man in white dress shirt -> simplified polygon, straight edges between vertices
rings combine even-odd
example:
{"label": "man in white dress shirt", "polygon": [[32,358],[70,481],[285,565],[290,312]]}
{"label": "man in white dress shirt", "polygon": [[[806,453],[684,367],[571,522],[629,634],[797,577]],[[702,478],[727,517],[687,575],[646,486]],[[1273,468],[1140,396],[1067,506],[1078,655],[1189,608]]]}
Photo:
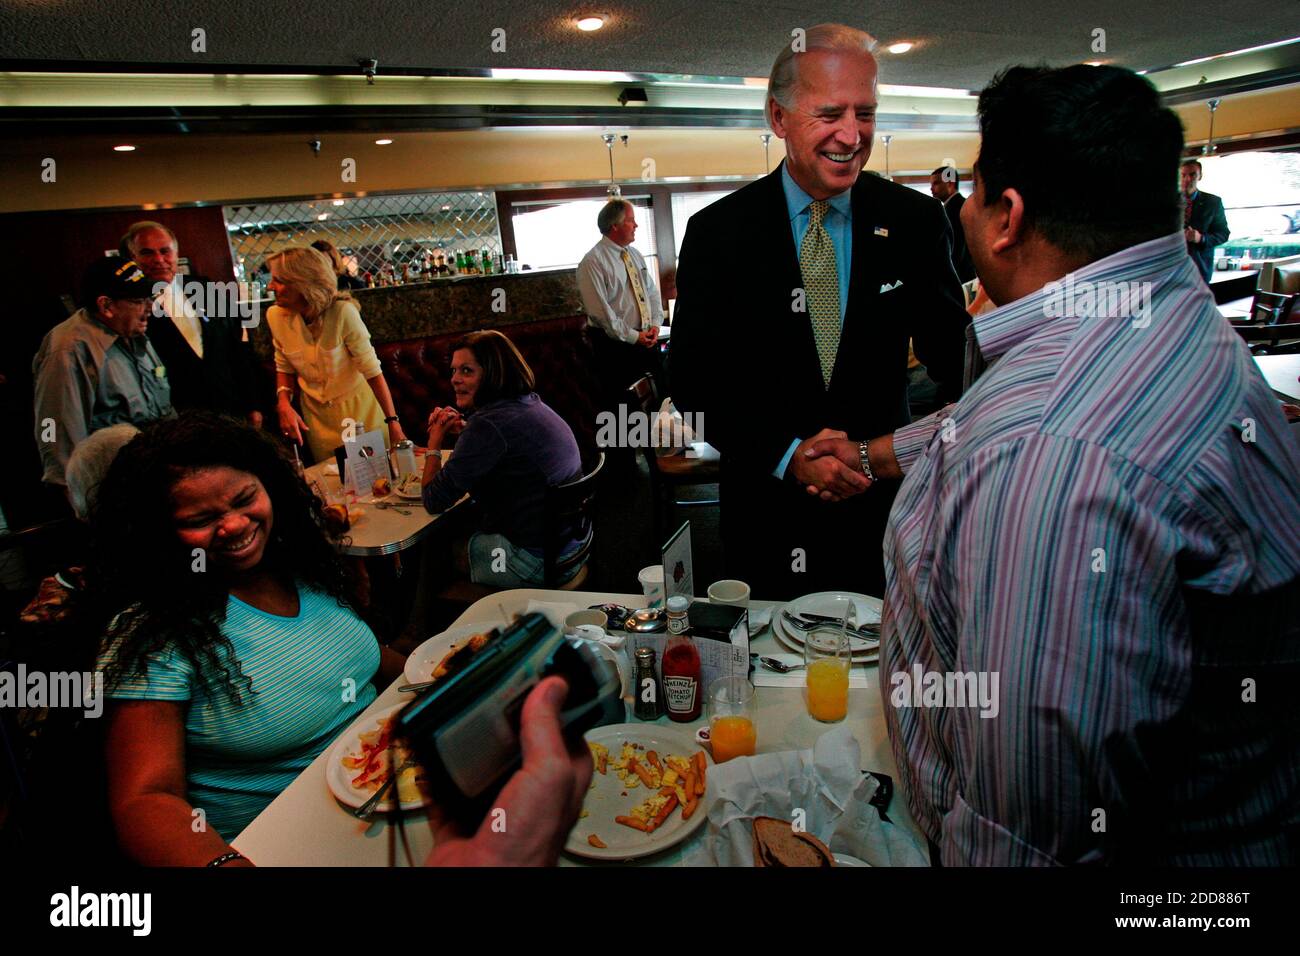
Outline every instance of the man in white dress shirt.
{"label": "man in white dress shirt", "polygon": [[583,258],[578,267],[578,285],[588,319],[588,332],[597,361],[597,376],[606,391],[606,407],[619,404],[629,387],[644,373],[652,373],[662,388],[662,366],[659,358],[658,333],[664,317],[657,285],[642,256],[631,244],[638,228],[632,203],[618,199],[609,202],[599,212],[597,223],[603,237]]}

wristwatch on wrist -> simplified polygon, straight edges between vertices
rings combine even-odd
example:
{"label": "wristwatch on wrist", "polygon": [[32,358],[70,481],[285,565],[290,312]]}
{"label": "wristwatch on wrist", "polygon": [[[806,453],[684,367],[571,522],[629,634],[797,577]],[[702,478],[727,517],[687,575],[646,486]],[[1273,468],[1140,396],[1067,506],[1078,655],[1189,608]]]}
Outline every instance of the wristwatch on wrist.
{"label": "wristwatch on wrist", "polygon": [[396,415],[384,417],[384,423],[389,424],[399,422],[399,417]]}
{"label": "wristwatch on wrist", "polygon": [[861,467],[864,474],[868,480],[874,482],[875,480],[869,460],[868,451],[869,441],[861,441],[858,448]]}

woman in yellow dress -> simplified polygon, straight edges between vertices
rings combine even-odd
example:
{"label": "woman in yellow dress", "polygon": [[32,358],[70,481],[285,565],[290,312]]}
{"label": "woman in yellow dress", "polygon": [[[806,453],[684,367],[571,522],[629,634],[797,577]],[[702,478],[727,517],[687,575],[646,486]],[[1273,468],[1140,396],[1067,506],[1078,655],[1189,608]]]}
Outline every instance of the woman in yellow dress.
{"label": "woman in yellow dress", "polygon": [[[342,442],[346,419],[363,424],[368,431],[386,424],[388,445],[405,439],[380,363],[354,301],[348,293],[338,291],[335,274],[327,257],[313,248],[297,247],[284,250],[266,260],[276,301],[266,314],[274,345],[277,380],[277,408],[282,435],[301,445],[304,437],[316,461],[329,460]],[[292,405],[295,392],[300,402],[301,416]]]}

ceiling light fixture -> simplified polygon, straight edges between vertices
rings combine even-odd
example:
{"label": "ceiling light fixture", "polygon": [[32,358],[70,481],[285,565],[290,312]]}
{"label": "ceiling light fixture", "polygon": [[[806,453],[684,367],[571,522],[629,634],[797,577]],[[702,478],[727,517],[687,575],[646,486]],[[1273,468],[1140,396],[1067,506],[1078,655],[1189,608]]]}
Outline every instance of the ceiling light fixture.
{"label": "ceiling light fixture", "polygon": [[977,95],[975,91],[953,88],[944,88],[910,85],[880,84],[878,89],[881,96],[908,96],[934,98],[968,99]]}
{"label": "ceiling light fixture", "polygon": [[137,147],[133,145],[125,144],[113,146],[113,150],[119,152],[128,152],[135,151]]}
{"label": "ceiling light fixture", "polygon": [[908,41],[903,41],[891,44],[887,48],[888,52],[895,55],[900,55],[905,53],[912,49],[914,44]]}
{"label": "ceiling light fixture", "polygon": [[345,200],[341,198],[332,200],[332,205],[337,206],[342,206],[345,204]]}
{"label": "ceiling light fixture", "polygon": [[389,138],[382,138],[374,141],[376,145],[384,146],[392,144],[393,140]]}
{"label": "ceiling light fixture", "polygon": [[1300,42],[1300,37],[1294,37],[1283,40],[1223,53],[1193,59],[1175,64],[1175,68],[1199,64],[1213,60],[1256,52],[1286,45],[1293,43]]}
{"label": "ceiling light fixture", "polygon": [[614,178],[613,145],[617,138],[613,133],[606,132],[601,134],[604,143],[608,151],[610,171],[610,180],[607,189],[607,198],[612,199],[621,198],[621,190]]}
{"label": "ceiling light fixture", "polygon": [[323,212],[316,216],[317,221],[323,221],[331,216],[331,213],[327,212]]}
{"label": "ceiling light fixture", "polygon": [[604,18],[599,16],[587,16],[578,18],[575,22],[578,29],[587,32],[593,32],[602,28],[605,22]]}

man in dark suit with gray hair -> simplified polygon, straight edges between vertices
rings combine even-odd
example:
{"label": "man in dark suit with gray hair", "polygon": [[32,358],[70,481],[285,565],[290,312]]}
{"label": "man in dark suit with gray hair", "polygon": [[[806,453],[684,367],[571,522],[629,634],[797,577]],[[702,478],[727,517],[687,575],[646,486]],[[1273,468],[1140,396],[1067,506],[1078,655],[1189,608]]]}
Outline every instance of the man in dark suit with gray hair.
{"label": "man in dark suit with gray hair", "polygon": [[813,442],[830,435],[865,440],[908,423],[907,384],[908,338],[947,398],[960,391],[966,312],[950,258],[950,230],[941,208],[911,189],[862,172],[875,135],[877,68],[871,35],[844,25],[825,24],[798,31],[776,59],[769,82],[768,121],[788,154],[778,170],[692,215],[682,244],[677,283],[679,297],[670,359],[674,403],[684,411],[702,413],[706,439],[721,450],[721,524],[727,573],[748,580],[757,596],[779,598],[831,588],[883,592],[882,536],[897,482],[871,482],[837,460],[809,455]]}

